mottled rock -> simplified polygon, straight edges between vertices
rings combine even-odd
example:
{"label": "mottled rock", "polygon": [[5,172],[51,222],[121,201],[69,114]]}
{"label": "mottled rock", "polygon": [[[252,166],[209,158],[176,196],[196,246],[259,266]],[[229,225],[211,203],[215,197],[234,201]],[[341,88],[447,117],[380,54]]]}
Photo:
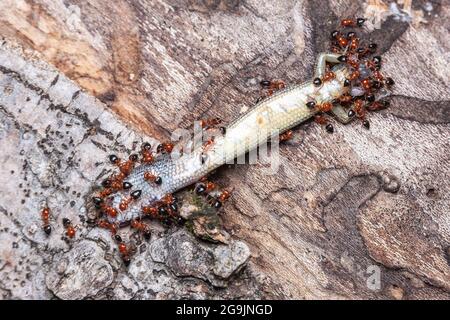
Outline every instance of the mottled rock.
{"label": "mottled rock", "polygon": [[239,271],[246,263],[250,256],[250,251],[247,245],[240,241],[234,241],[227,245],[217,245],[199,242],[190,234],[184,230],[180,230],[171,235],[170,237],[153,242],[150,249],[152,258],[157,262],[166,264],[177,276],[186,277],[192,277],[206,280],[215,286],[224,287],[228,285],[226,281],[233,274]]}
{"label": "mottled rock", "polygon": [[80,241],[73,246],[68,252],[54,256],[52,266],[46,276],[46,285],[56,296],[62,299],[69,299],[71,300],[95,297],[98,292],[108,287],[112,282],[114,278],[112,267],[104,258],[105,252],[95,243],[91,241]]}
{"label": "mottled rock", "polygon": [[46,289],[45,282],[45,277],[48,267],[38,249],[31,241],[23,237],[12,212],[5,211],[0,204],[0,295],[0,299],[13,299],[19,297],[29,299],[49,299],[53,295]]}
{"label": "mottled rock", "polygon": [[113,292],[113,298],[119,300],[129,300],[133,298],[136,294],[139,288],[139,287],[135,280],[134,280],[126,275],[121,275],[117,280]]}
{"label": "mottled rock", "polygon": [[241,269],[246,263],[250,257],[250,251],[247,245],[240,241],[231,243],[229,246],[218,246],[214,251],[215,262],[213,271],[215,275],[221,278],[226,279],[230,277],[234,273]]}

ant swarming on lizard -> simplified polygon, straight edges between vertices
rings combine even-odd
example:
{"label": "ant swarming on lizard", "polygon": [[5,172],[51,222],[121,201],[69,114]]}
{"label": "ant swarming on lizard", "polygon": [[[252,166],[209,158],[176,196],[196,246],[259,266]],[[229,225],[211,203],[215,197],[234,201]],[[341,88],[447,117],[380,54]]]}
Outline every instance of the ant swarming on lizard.
{"label": "ant swarming on lizard", "polygon": [[256,148],[271,138],[271,132],[279,132],[279,141],[287,141],[293,137],[292,128],[310,119],[322,125],[328,133],[334,133],[335,127],[329,119],[331,114],[339,123],[345,124],[357,119],[361,121],[364,128],[369,129],[370,123],[367,118],[367,113],[389,107],[388,101],[380,101],[377,97],[379,91],[387,89],[394,85],[394,80],[381,74],[381,57],[375,54],[378,46],[373,43],[365,44],[357,35],[353,28],[361,28],[364,23],[364,18],[341,20],[341,29],[332,32],[330,52],[322,53],[318,56],[312,80],[299,85],[287,86],[280,80],[262,80],[260,84],[265,93],[265,97],[258,100],[254,107],[225,127],[220,119],[216,118],[202,120],[200,124],[204,131],[218,129],[222,132],[177,159],[171,156],[174,145],[169,142],[158,144],[154,153],[150,144],[144,143],[141,147],[140,156],[132,153],[125,162],[115,155],[110,155],[109,160],[119,171],[102,182],[102,189],[91,198],[101,220],[97,226],[109,230],[116,239],[124,263],[130,263],[130,251],[121,238],[117,240],[117,229],[121,226],[131,223],[131,227],[150,237],[150,228],[141,221],[144,219],[155,219],[165,223],[183,222],[178,209],[178,201],[172,194],[185,187],[195,184],[194,193],[205,198],[208,204],[219,210],[231,195],[231,190],[219,191],[216,185],[204,177],[227,162],[228,158],[234,159]]}

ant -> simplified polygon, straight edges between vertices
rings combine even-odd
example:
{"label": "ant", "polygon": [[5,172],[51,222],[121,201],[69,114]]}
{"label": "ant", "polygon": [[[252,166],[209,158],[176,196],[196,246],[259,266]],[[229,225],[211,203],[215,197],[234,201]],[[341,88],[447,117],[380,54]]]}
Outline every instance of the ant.
{"label": "ant", "polygon": [[[137,200],[141,195],[142,194],[142,190],[136,190],[132,192],[131,191],[130,197],[122,199],[119,205],[119,209],[122,211],[125,211],[133,200]],[[117,216],[117,212],[114,208],[110,207],[109,206],[109,210],[112,212],[113,209],[115,213]]]}
{"label": "ant", "polygon": [[365,21],[365,19],[363,18],[357,18],[356,21],[352,19],[343,19],[341,22],[341,26],[345,28],[346,27],[362,27]]}
{"label": "ant", "polygon": [[50,215],[50,211],[48,207],[44,207],[41,212],[41,218],[43,222],[43,228],[44,232],[48,235],[50,235],[52,230],[50,225],[49,222]]}
{"label": "ant", "polygon": [[119,209],[122,211],[125,211],[128,207],[128,206],[133,200],[133,198],[131,197],[126,198],[122,199],[119,205]]}
{"label": "ant", "polygon": [[330,71],[328,71],[328,73],[327,71],[323,77],[323,82],[331,81],[331,80],[335,79],[336,76],[335,76],[334,72]]}
{"label": "ant", "polygon": [[273,80],[271,81],[267,80],[263,80],[259,82],[261,86],[262,87],[267,90],[267,96],[271,96],[276,90],[280,90],[285,88],[286,86],[285,82],[281,80]]}
{"label": "ant", "polygon": [[320,124],[321,125],[326,125],[325,128],[328,133],[332,133],[334,132],[334,128],[332,124],[328,122],[325,116],[323,115],[316,115],[314,119],[316,123]]}
{"label": "ant", "polygon": [[173,217],[178,210],[178,206],[176,202],[178,200],[171,194],[167,194],[162,198],[162,202],[168,207],[169,214]]}
{"label": "ant", "polygon": [[156,207],[152,207],[148,206],[142,208],[142,212],[147,215],[151,216],[153,218],[157,218],[161,220],[165,223],[169,223],[171,218],[177,221],[180,221],[180,217],[177,214],[178,210],[177,199],[171,194],[167,194],[157,203]]}
{"label": "ant", "polygon": [[204,195],[205,193],[208,201],[214,208],[219,209],[226,200],[231,196],[231,192],[226,190],[224,190],[216,197],[209,195],[209,192],[214,191],[212,190],[216,189],[216,185],[212,182],[207,180],[206,177],[204,177],[200,179],[200,180],[196,185],[194,189],[194,192],[199,195]]}
{"label": "ant", "polygon": [[128,176],[138,159],[138,155],[136,154],[131,154],[128,160],[124,162],[122,162],[120,158],[119,158],[115,155],[110,155],[109,158],[110,162],[118,167],[121,174],[117,175],[117,180],[123,180],[124,177]]}
{"label": "ant", "polygon": [[221,119],[216,117],[217,118],[212,118],[204,119],[200,120],[200,124],[203,129],[207,129],[215,127],[222,123],[222,121]]}
{"label": "ant", "polygon": [[170,154],[172,151],[174,147],[174,144],[169,142],[164,142],[166,143],[162,143],[157,146],[157,152],[159,153],[166,154]]}
{"label": "ant", "polygon": [[280,142],[287,141],[291,139],[292,139],[293,135],[293,131],[291,130],[289,130],[280,135],[279,140]]}
{"label": "ant", "polygon": [[142,209],[142,213],[145,215],[150,216],[154,218],[156,217],[158,213],[158,209],[155,207],[147,206],[143,206]]}
{"label": "ant", "polygon": [[109,230],[111,233],[111,234],[115,235],[117,232],[118,227],[116,226],[118,225],[114,224],[102,219],[102,220],[99,221],[97,225],[98,225],[98,227]]}
{"label": "ant", "polygon": [[364,102],[360,99],[356,99],[358,100],[355,100],[353,107],[356,114],[359,118],[364,118],[366,114],[366,113],[364,106]]}
{"label": "ant", "polygon": [[208,181],[206,177],[202,177],[199,181],[204,183],[206,188],[206,192],[209,192],[216,188],[216,184],[210,181]]}
{"label": "ant", "polygon": [[103,212],[107,214],[109,216],[113,218],[117,217],[118,212],[117,211],[115,208],[109,206],[105,206],[103,209]]}
{"label": "ant", "polygon": [[117,211],[115,208],[108,206],[105,204],[102,196],[103,195],[101,192],[99,197],[93,197],[92,199],[94,204],[97,209],[101,209],[104,213],[113,218],[115,218],[117,215]]}
{"label": "ant", "polygon": [[137,219],[133,219],[131,222],[131,227],[137,230],[143,234],[145,239],[148,240],[150,239],[151,233],[149,226],[143,223]]}
{"label": "ant", "polygon": [[144,143],[142,146],[141,150],[142,160],[143,163],[149,163],[153,162],[154,158],[151,150],[151,146],[150,143]]}
{"label": "ant", "polygon": [[324,102],[324,103],[317,105],[318,110],[319,110],[323,113],[325,113],[331,111],[332,107],[333,107],[332,103],[328,102]]}
{"label": "ant", "polygon": [[223,190],[220,194],[215,200],[215,202],[213,202],[213,207],[217,209],[218,209],[223,205],[225,201],[229,199],[231,195],[231,192],[226,190]]}
{"label": "ant", "polygon": [[148,171],[144,172],[144,179],[148,182],[152,182],[158,185],[161,185],[162,181],[162,178],[159,176],[157,176]]}
{"label": "ant", "polygon": [[209,181],[207,181],[206,177],[202,177],[196,185],[194,190],[196,194],[201,195],[209,192],[213,190],[216,186],[213,182]]}
{"label": "ant", "polygon": [[372,85],[371,81],[369,80],[371,79],[366,78],[361,81],[361,85],[364,89],[366,92],[370,92]]}
{"label": "ant", "polygon": [[130,262],[131,262],[129,249],[127,247],[125,243],[123,242],[121,237],[119,236],[121,235],[116,234],[115,237],[115,239],[118,243],[118,249],[122,257],[122,261],[124,262],[125,266],[129,266]]}
{"label": "ant", "polygon": [[72,224],[71,220],[67,218],[62,218],[63,226],[64,226],[66,230],[66,236],[71,239],[75,237],[76,233],[75,227]]}
{"label": "ant", "polygon": [[203,151],[204,152],[208,151],[211,148],[214,143],[214,136],[213,136],[209,138],[207,138],[209,139],[204,142],[202,147]]}
{"label": "ant", "polygon": [[217,118],[212,118],[204,119],[200,120],[200,125],[202,129],[207,130],[215,128],[219,128],[218,129],[222,135],[225,135],[226,131],[226,128],[223,126],[219,126],[222,122],[222,120],[221,119],[216,117]]}

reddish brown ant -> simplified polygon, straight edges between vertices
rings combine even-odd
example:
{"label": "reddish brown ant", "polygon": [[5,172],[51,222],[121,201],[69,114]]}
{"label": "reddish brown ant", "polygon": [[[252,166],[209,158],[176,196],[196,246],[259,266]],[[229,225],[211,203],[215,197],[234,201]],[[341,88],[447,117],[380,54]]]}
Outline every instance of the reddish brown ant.
{"label": "reddish brown ant", "polygon": [[353,38],[350,42],[350,50],[353,51],[357,49],[359,44],[359,40],[357,38]]}
{"label": "reddish brown ant", "polygon": [[359,78],[360,74],[361,73],[357,70],[355,70],[350,74],[349,79],[349,80],[353,81]]}
{"label": "reddish brown ant", "polygon": [[214,137],[215,136],[211,137],[203,143],[202,148],[204,153],[205,152],[207,151],[213,146],[214,142]]}
{"label": "reddish brown ant", "polygon": [[49,223],[50,215],[50,210],[48,207],[44,207],[41,212],[41,218],[43,222],[43,229],[46,234],[49,235],[51,234],[51,227]]}
{"label": "reddish brown ant", "polygon": [[129,198],[124,198],[120,201],[119,205],[119,209],[122,211],[125,211],[128,207],[128,206],[133,200],[133,198],[131,197],[127,197]]}
{"label": "reddish brown ant", "polygon": [[371,83],[370,79],[366,78],[367,79],[363,79],[361,82],[361,86],[367,91],[370,91],[371,87]]}
{"label": "reddish brown ant", "polygon": [[210,118],[208,119],[204,119],[200,120],[200,126],[204,129],[212,128],[217,126],[222,123],[222,120],[219,118]]}
{"label": "reddish brown ant", "polygon": [[148,182],[152,182],[158,185],[160,185],[162,182],[162,178],[159,176],[157,176],[148,171],[146,172],[144,172],[144,179]]}
{"label": "reddish brown ant", "polygon": [[347,64],[354,68],[354,69],[358,69],[359,67],[359,61],[355,59],[352,58],[348,58],[350,59],[347,59]]}
{"label": "reddish brown ant", "polygon": [[118,227],[116,226],[118,225],[114,224],[102,219],[102,220],[99,221],[97,225],[98,225],[98,227],[109,230],[111,233],[111,234],[115,235],[117,232]]}
{"label": "reddish brown ant", "polygon": [[164,142],[166,143],[162,143],[157,146],[157,152],[159,153],[163,153],[170,154],[172,151],[174,147],[174,144],[169,142]]}
{"label": "reddish brown ant", "polygon": [[103,190],[105,191],[106,190],[109,192],[106,194],[103,192],[100,193],[98,197],[93,197],[93,199],[92,199],[97,209],[101,209],[104,213],[113,218],[115,218],[117,215],[117,210],[114,208],[106,205],[103,199],[105,197],[110,194],[111,190],[107,189]]}
{"label": "reddish brown ant", "polygon": [[104,198],[112,194],[114,190],[111,189],[111,188],[107,188],[103,190],[99,193],[99,198]]}
{"label": "reddish brown ant", "polygon": [[384,78],[380,71],[376,70],[374,71],[373,72],[373,76],[376,80],[380,82],[380,83],[383,82]]}
{"label": "reddish brown ant", "polygon": [[231,194],[231,192],[226,190],[223,190],[219,196],[218,199],[223,203],[230,198]]}
{"label": "reddish brown ant", "polygon": [[314,121],[319,124],[322,125],[323,125],[327,122],[326,118],[322,115],[317,115],[314,117]]}
{"label": "reddish brown ant", "polygon": [[214,183],[210,181],[206,181],[205,185],[206,187],[206,192],[209,192],[216,188],[216,187],[215,183]]}
{"label": "reddish brown ant", "polygon": [[335,79],[335,74],[331,71],[329,71],[325,73],[325,76],[324,74],[322,81],[323,79],[323,82],[331,81],[331,80]]}
{"label": "reddish brown ant", "polygon": [[120,179],[115,179],[111,181],[111,188],[115,190],[118,190],[122,188],[122,179],[118,180]]}
{"label": "reddish brown ant", "polygon": [[135,163],[136,162],[130,159],[122,163],[118,164],[118,167],[121,173],[122,173],[126,176],[128,176],[133,168]]}
{"label": "reddish brown ant", "polygon": [[153,218],[155,218],[157,216],[158,210],[156,207],[147,206],[143,206],[142,208],[142,212],[144,215],[151,216]]}
{"label": "reddish brown ant", "polygon": [[172,203],[174,200],[174,198],[172,194],[167,194],[163,196],[161,200],[163,203],[168,204]]}
{"label": "reddish brown ant", "polygon": [[138,158],[137,154],[131,154],[128,160],[124,162],[122,162],[120,158],[119,158],[115,155],[110,155],[109,158],[110,162],[115,165],[119,168],[119,171],[123,174],[116,177],[117,180],[123,180],[124,177],[129,175],[135,164],[138,159]]}
{"label": "reddish brown ant", "polygon": [[123,263],[124,261],[125,266],[128,266],[130,263],[131,262],[130,255],[129,251],[126,245],[122,240],[119,235],[119,237],[116,237],[116,239],[119,243],[118,245],[118,249],[122,257]]}
{"label": "reddish brown ant", "polygon": [[345,94],[339,97],[340,104],[345,104],[343,105],[350,103],[352,100],[352,96],[348,94]]}
{"label": "reddish brown ant", "polygon": [[357,99],[354,103],[353,107],[356,114],[359,118],[364,118],[366,113],[364,107],[364,103],[361,99]]}
{"label": "reddish brown ant", "polygon": [[100,192],[99,197],[103,199],[115,191],[122,189],[124,185],[123,181],[130,173],[138,159],[138,154],[131,154],[128,161],[123,162],[115,155],[110,155],[109,158],[110,162],[117,166],[119,169],[119,173],[110,177],[101,184],[106,188]]}
{"label": "reddish brown ant", "polygon": [[178,210],[178,207],[176,203],[176,198],[174,198],[172,194],[167,194],[161,199],[162,205],[163,206],[165,206],[170,216],[175,217]]}
{"label": "reddish brown ant", "polygon": [[263,88],[267,90],[267,96],[271,96],[275,91],[280,90],[285,88],[286,86],[285,82],[281,80],[271,80],[273,81],[266,80],[262,80],[260,83],[260,84]]}
{"label": "reddish brown ant", "polygon": [[154,157],[151,150],[151,145],[148,143],[144,143],[141,150],[142,160],[143,163],[149,163],[153,162],[154,158]]}
{"label": "reddish brown ant", "polygon": [[345,28],[346,27],[362,27],[363,23],[364,25],[365,19],[363,18],[357,18],[356,21],[352,19],[343,19],[341,22],[341,26]]}
{"label": "reddish brown ant", "polygon": [[131,222],[131,227],[137,230],[142,233],[147,240],[150,239],[151,234],[150,229],[148,226],[137,219],[133,219]]}
{"label": "reddish brown ant", "polygon": [[62,223],[63,221],[63,226],[65,227],[66,231],[66,236],[71,239],[75,237],[76,233],[76,229],[75,228],[72,224],[70,219],[66,218],[63,218]]}
{"label": "reddish brown ant", "polygon": [[108,206],[105,206],[103,209],[104,213],[113,218],[115,218],[117,215],[118,214],[116,209],[112,207]]}
{"label": "reddish brown ant", "polygon": [[207,197],[210,204],[216,209],[217,209],[221,208],[225,201],[228,200],[231,195],[231,192],[226,190],[224,190],[216,197],[212,197],[208,195],[208,197]]}
{"label": "reddish brown ant", "polygon": [[314,121],[319,124],[322,125],[326,125],[325,128],[327,132],[332,133],[334,132],[334,128],[332,124],[328,123],[328,122],[325,116],[321,115],[317,115],[314,117]]}
{"label": "reddish brown ant", "polygon": [[330,102],[325,102],[317,106],[320,111],[325,113],[326,112],[332,111],[331,110],[333,106]]}
{"label": "reddish brown ant", "polygon": [[343,36],[338,36],[337,41],[339,45],[341,48],[345,48],[348,44],[348,39]]}
{"label": "reddish brown ant", "polygon": [[280,135],[279,140],[280,142],[284,141],[288,141],[288,140],[292,139],[293,135],[293,131],[291,130],[289,130]]}

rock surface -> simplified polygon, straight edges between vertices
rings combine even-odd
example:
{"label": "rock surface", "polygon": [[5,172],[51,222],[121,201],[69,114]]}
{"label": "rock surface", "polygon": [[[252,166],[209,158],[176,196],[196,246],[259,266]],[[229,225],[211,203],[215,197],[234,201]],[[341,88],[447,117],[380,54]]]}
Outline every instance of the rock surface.
{"label": "rock surface", "polygon": [[[174,0],[152,1],[87,1],[9,0],[0,2],[0,90],[0,180],[0,296],[4,298],[62,299],[271,298],[388,298],[393,299],[450,298],[450,163],[449,158],[450,136],[449,7],[437,2],[403,1],[403,6],[392,1],[322,1],[316,6],[306,1],[285,1],[282,6],[270,1],[192,1]],[[229,239],[226,244],[205,242],[194,237],[186,228],[155,225],[151,240],[139,242],[130,267],[124,268],[114,242],[105,231],[89,226],[87,200],[93,188],[110,170],[105,158],[108,153],[126,153],[139,147],[141,142],[167,139],[176,128],[190,128],[194,119],[218,116],[227,123],[252,104],[259,95],[258,82],[262,79],[282,78],[289,83],[310,79],[317,54],[326,49],[329,34],[339,20],[350,13],[368,17],[366,30],[369,38],[378,43],[384,72],[396,80],[390,108],[370,116],[370,132],[356,123],[337,125],[333,136],[311,122],[296,128],[294,140],[280,147],[281,167],[276,176],[261,164],[219,168],[216,177],[220,185],[236,187],[231,200],[225,206],[222,217]],[[45,203],[51,208],[52,233],[48,238],[42,230],[39,212]],[[75,240],[65,239],[61,218],[68,217],[78,228]]]}

